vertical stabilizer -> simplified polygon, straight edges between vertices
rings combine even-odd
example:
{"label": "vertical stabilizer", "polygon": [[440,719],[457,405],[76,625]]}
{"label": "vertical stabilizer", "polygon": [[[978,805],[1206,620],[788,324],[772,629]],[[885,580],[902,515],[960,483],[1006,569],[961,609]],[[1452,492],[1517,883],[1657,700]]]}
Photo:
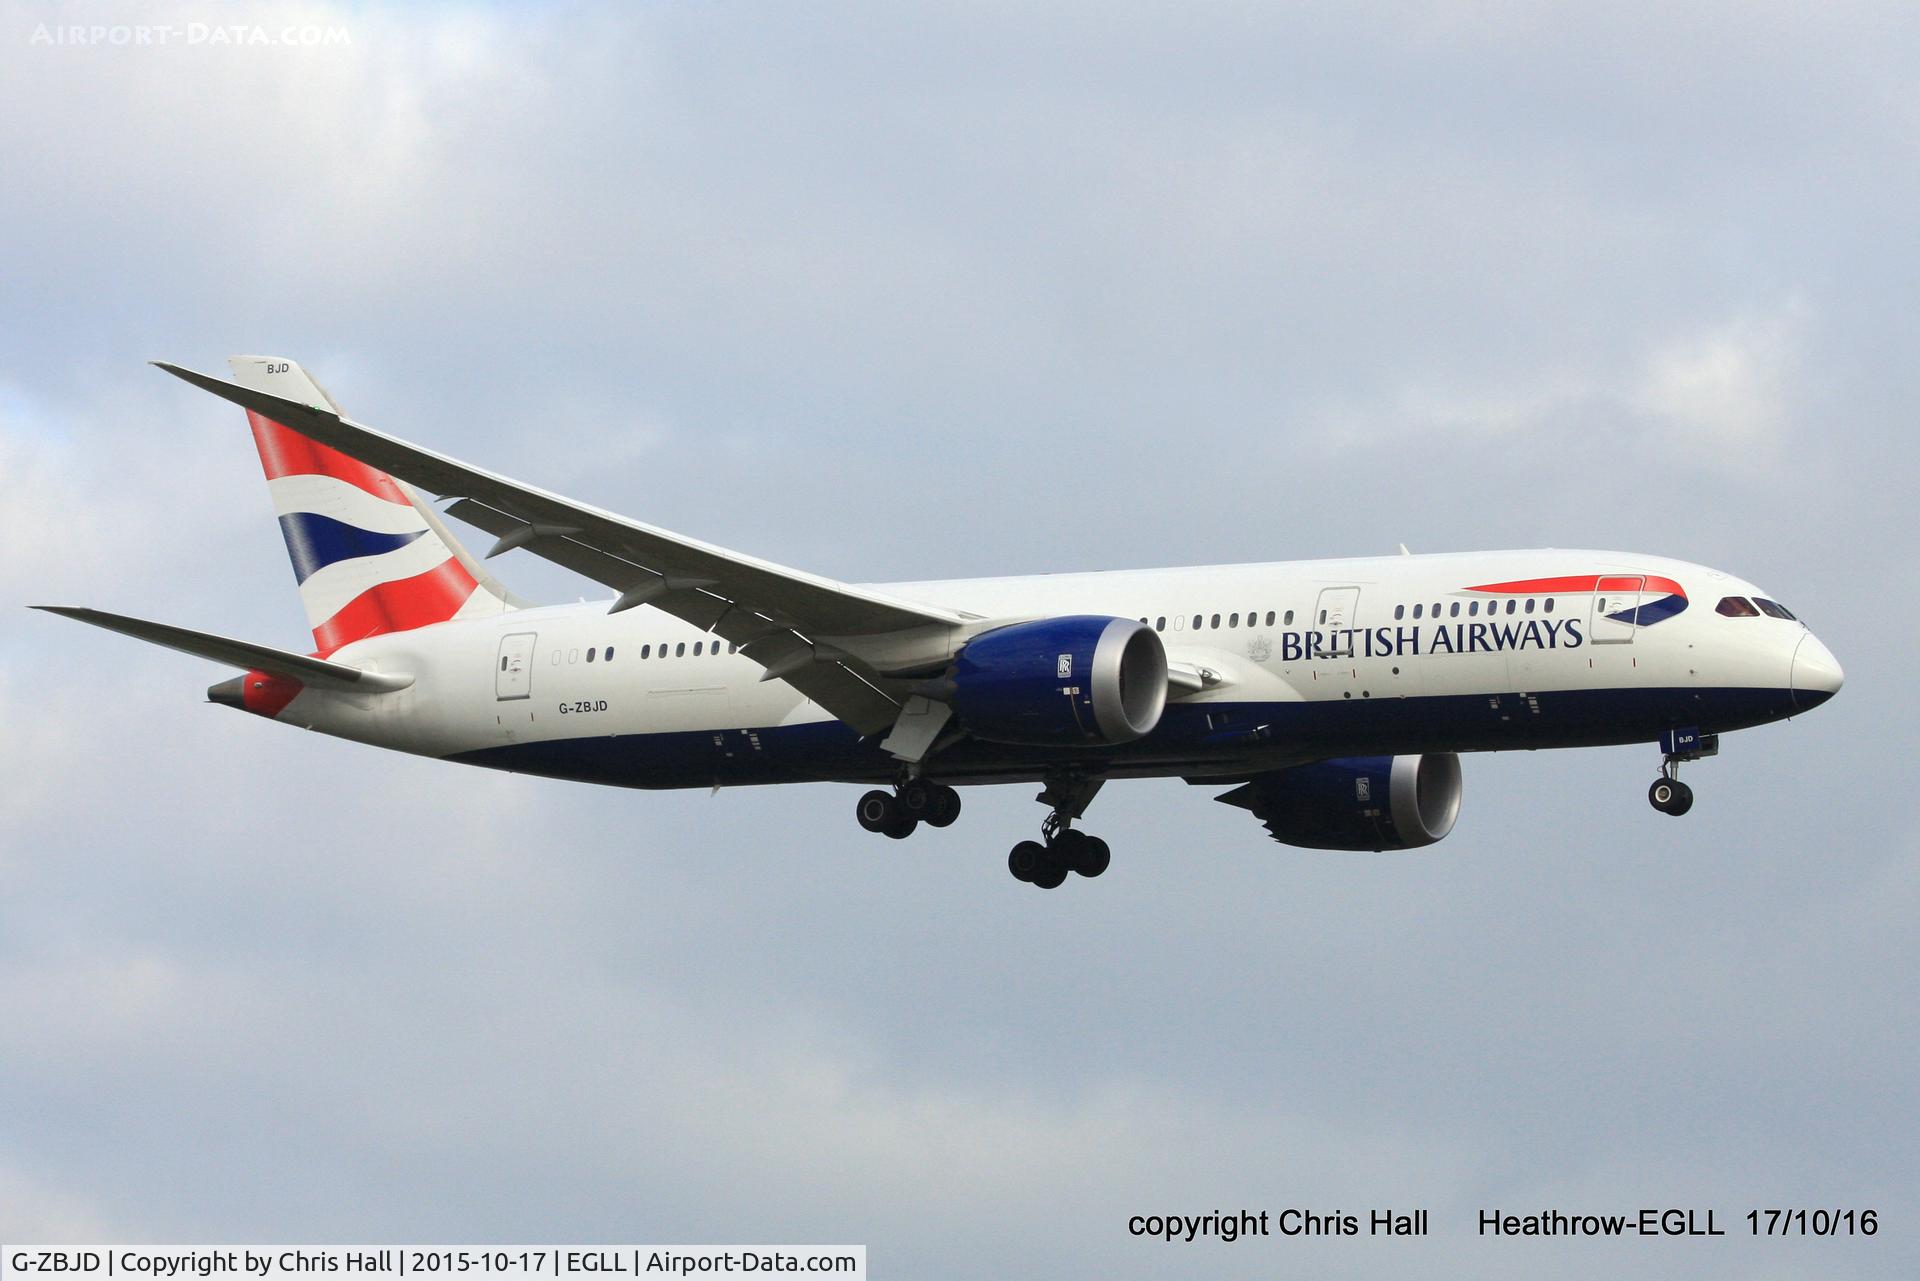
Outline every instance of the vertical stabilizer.
{"label": "vertical stabilizer", "polygon": [[[412,629],[452,619],[497,614],[511,608],[506,591],[479,565],[412,489],[394,478],[249,410],[248,416],[318,652],[324,655],[367,636]],[[238,384],[340,413],[339,407],[296,362],[276,357],[234,356],[228,361]]]}

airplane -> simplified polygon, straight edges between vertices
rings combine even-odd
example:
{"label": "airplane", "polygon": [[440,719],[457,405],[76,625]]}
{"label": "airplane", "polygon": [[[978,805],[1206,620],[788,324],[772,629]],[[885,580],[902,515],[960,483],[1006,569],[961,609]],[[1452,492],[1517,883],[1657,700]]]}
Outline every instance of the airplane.
{"label": "airplane", "polygon": [[[1107,780],[1161,776],[1227,790],[1214,799],[1249,810],[1279,843],[1321,850],[1397,851],[1429,846],[1452,831],[1462,800],[1461,753],[1657,742],[1662,758],[1649,803],[1676,817],[1694,804],[1678,767],[1718,753],[1720,734],[1806,713],[1840,690],[1844,673],[1830,650],[1768,591],[1714,568],[1649,554],[1544,549],[1156,569],[852,586],[672,533],[483,470],[355,422],[291,359],[236,355],[230,382],[161,361],[159,368],[246,410],[314,639],[307,654],[86,608],[35,607],[243,670],[208,689],[209,701],[325,734],[468,765],[631,788],[656,789],[831,781],[867,785],[855,808],[860,826],[898,840],[958,818],[961,786],[1039,782],[1047,819],[1007,857],[1014,878],[1046,890],[1108,870],[1110,847],[1077,825]],[[510,593],[482,562],[520,548],[612,589],[612,602],[537,606]],[[465,548],[422,491],[497,541],[478,559]]]}

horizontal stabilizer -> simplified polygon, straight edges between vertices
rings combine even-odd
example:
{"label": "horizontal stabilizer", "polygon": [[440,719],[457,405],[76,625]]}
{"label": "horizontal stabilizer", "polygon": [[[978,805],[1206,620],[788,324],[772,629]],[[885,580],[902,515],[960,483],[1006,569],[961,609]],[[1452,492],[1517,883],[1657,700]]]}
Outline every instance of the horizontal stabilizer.
{"label": "horizontal stabilizer", "polygon": [[315,688],[366,693],[396,691],[414,684],[412,675],[375,672],[274,648],[182,628],[86,608],[48,606],[33,607],[171,649],[237,667],[288,677]]}

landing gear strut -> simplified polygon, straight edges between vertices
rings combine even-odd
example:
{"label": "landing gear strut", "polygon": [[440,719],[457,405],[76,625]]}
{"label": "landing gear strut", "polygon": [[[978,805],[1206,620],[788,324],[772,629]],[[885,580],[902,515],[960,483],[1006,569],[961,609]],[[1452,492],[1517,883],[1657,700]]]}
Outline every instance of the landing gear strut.
{"label": "landing gear strut", "polygon": [[933,827],[948,827],[960,814],[961,801],[957,791],[949,786],[916,777],[905,780],[894,792],[877,789],[866,792],[857,802],[856,817],[861,826],[871,832],[881,833],[895,839],[903,839],[913,833],[922,821]]}
{"label": "landing gear strut", "polygon": [[1016,845],[1009,854],[1008,867],[1014,878],[1043,889],[1058,888],[1071,872],[1089,878],[1100,876],[1110,864],[1111,854],[1106,842],[1070,826],[1084,811],[1105,780],[1098,777],[1062,776],[1048,778],[1046,788],[1036,799],[1049,806],[1051,812],[1042,825],[1042,842],[1024,841]]}

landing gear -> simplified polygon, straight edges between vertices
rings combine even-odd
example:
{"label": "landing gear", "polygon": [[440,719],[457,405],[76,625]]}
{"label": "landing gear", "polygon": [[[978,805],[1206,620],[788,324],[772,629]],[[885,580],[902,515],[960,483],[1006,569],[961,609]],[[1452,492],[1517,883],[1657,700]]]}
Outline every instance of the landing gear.
{"label": "landing gear", "polygon": [[1648,796],[1650,804],[1659,812],[1676,817],[1686,814],[1692,807],[1694,799],[1692,789],[1678,779],[1679,766],[1684,762],[1695,761],[1718,754],[1718,734],[1702,734],[1697,729],[1676,729],[1667,731],[1660,740],[1663,756],[1660,776],[1650,786]]}
{"label": "landing gear", "polygon": [[900,840],[911,835],[922,821],[934,827],[947,827],[957,818],[961,808],[960,796],[953,788],[921,778],[908,779],[895,793],[874,789],[862,795],[856,806],[856,819],[864,829]]}
{"label": "landing gear", "polygon": [[1693,793],[1691,788],[1677,779],[1664,776],[1654,781],[1649,790],[1649,801],[1656,810],[1675,817],[1683,815],[1689,811],[1693,803]]}
{"label": "landing gear", "polygon": [[1059,887],[1071,872],[1089,878],[1100,876],[1110,864],[1111,852],[1105,841],[1070,827],[1071,822],[1080,816],[1100,787],[1104,779],[1066,776],[1048,779],[1047,788],[1036,798],[1052,808],[1042,827],[1043,842],[1024,841],[1015,846],[1008,857],[1009,871],[1016,879],[1046,890]]}

